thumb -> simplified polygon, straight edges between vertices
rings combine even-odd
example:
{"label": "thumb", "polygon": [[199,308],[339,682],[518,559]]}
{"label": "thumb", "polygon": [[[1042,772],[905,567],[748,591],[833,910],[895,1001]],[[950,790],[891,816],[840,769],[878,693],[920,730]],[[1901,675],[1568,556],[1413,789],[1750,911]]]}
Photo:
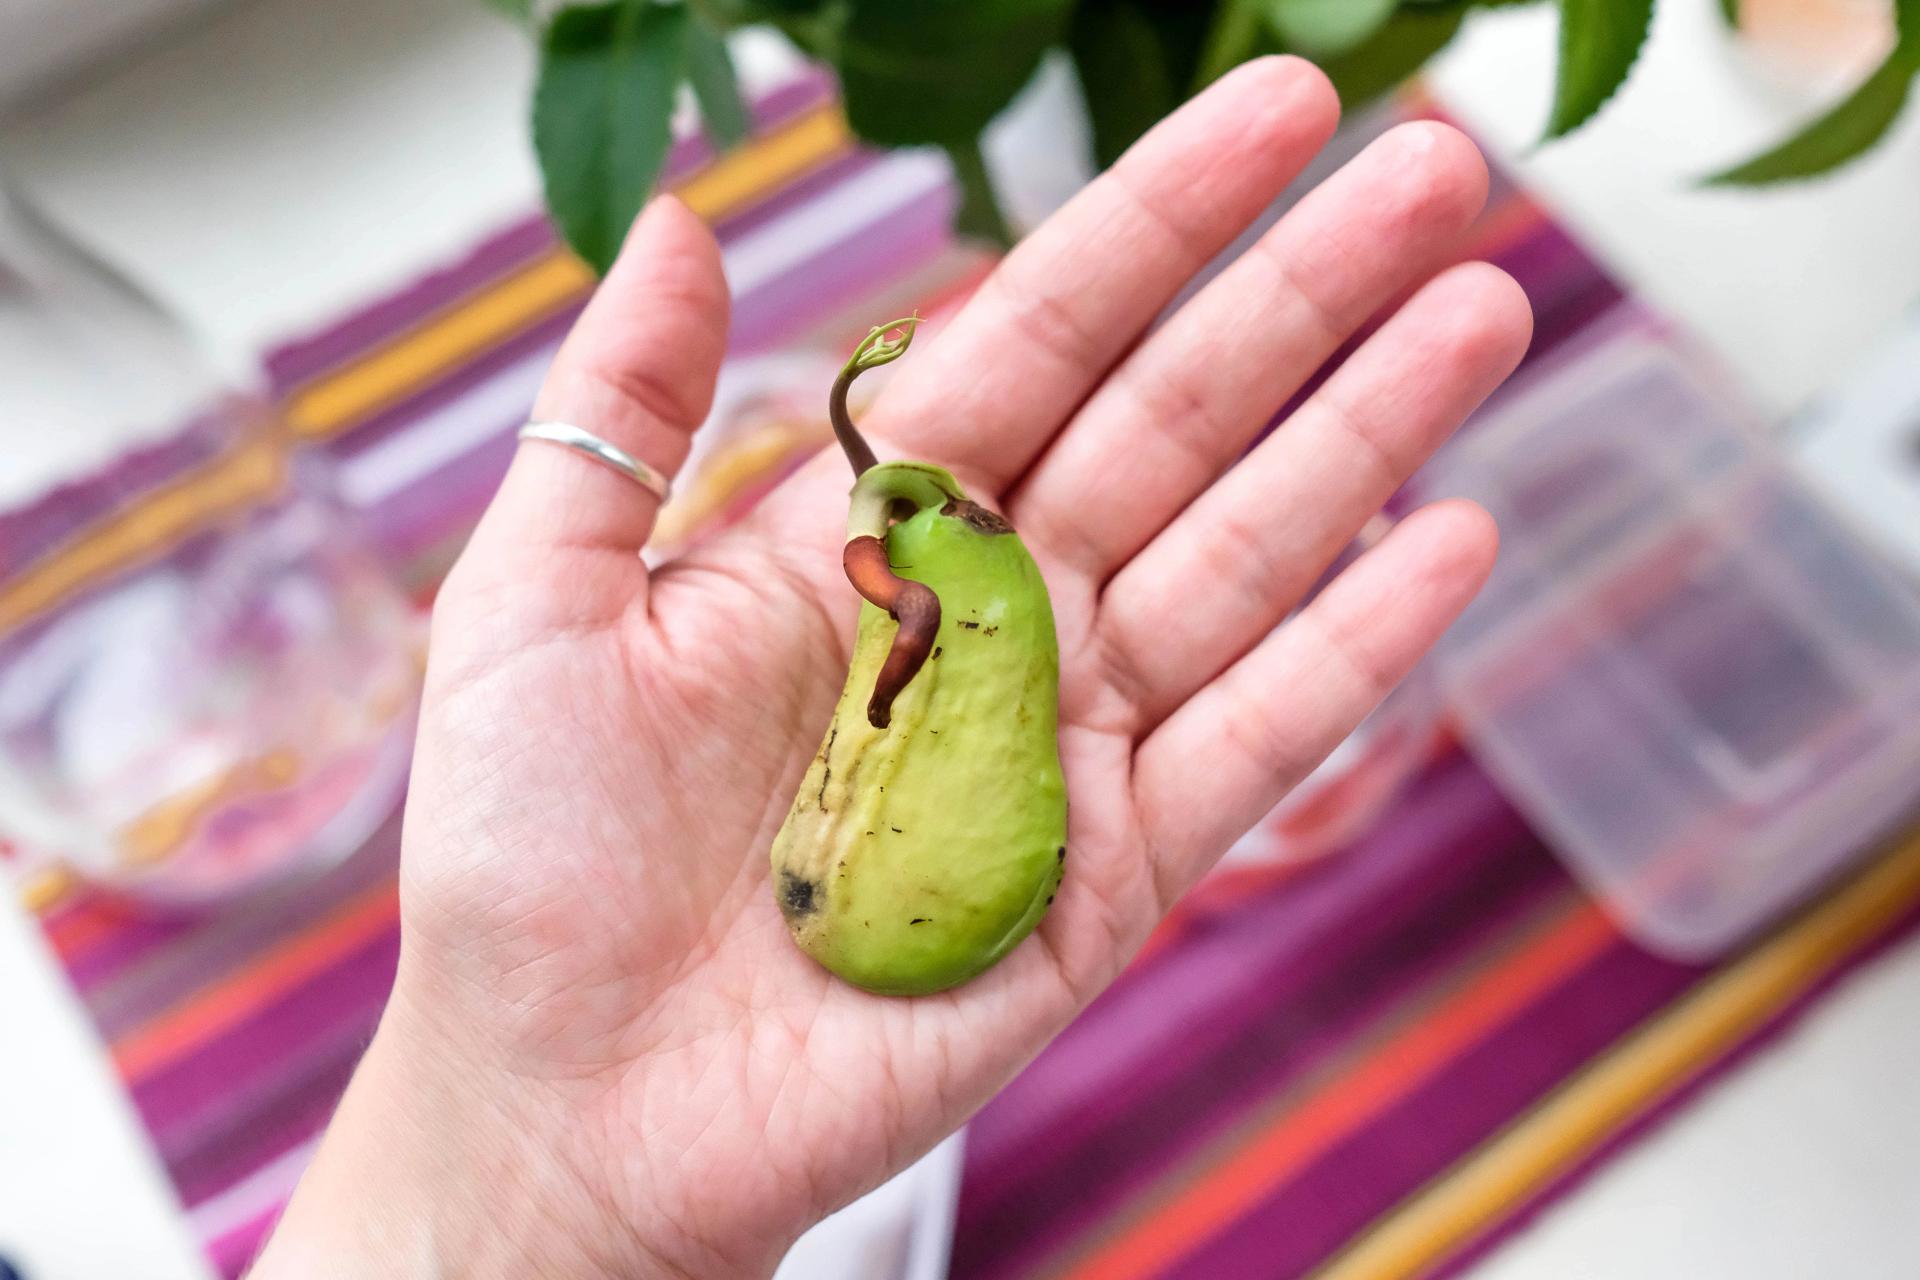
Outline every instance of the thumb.
{"label": "thumb", "polygon": [[[692,434],[708,413],[726,342],[730,300],[717,243],[707,226],[674,196],[654,198],[634,222],[618,258],[564,342],[536,398],[533,420],[568,423],[618,448],[671,480],[687,455]],[[549,583],[558,591],[586,556],[616,562],[600,571],[632,576],[621,607],[645,587],[645,570],[637,553],[651,533],[660,502],[652,492],[611,466],[548,441],[524,440],[461,559],[477,561],[462,577],[496,578],[504,573],[529,584]]]}

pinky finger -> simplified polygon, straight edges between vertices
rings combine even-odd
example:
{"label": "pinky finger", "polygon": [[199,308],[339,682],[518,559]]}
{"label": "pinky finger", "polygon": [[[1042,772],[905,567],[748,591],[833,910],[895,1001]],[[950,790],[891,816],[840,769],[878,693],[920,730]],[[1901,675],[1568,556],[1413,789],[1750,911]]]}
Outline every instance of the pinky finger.
{"label": "pinky finger", "polygon": [[1135,764],[1136,801],[1157,863],[1153,872],[1162,907],[1170,906],[1218,857],[1324,758],[1414,666],[1482,586],[1496,557],[1498,535],[1490,515],[1468,501],[1447,501],[1419,509],[1353,564],[1302,610],[1170,716],[1138,747]]}

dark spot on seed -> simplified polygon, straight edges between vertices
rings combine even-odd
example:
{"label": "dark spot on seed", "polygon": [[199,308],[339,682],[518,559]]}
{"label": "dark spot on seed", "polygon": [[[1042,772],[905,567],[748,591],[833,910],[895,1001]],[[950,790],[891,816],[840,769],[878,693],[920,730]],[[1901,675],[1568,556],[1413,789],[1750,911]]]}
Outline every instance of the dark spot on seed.
{"label": "dark spot on seed", "polygon": [[1045,905],[1051,906],[1055,899],[1055,895],[1050,894],[1046,900]]}
{"label": "dark spot on seed", "polygon": [[909,925],[917,925],[929,922],[929,918],[919,917],[921,918],[914,918],[909,921]]}
{"label": "dark spot on seed", "polygon": [[790,918],[800,918],[811,914],[819,908],[816,899],[817,887],[814,882],[784,870],[781,874],[780,900],[783,913]]}
{"label": "dark spot on seed", "polygon": [[870,836],[874,836],[878,833],[873,830],[869,830],[865,833]]}
{"label": "dark spot on seed", "polygon": [[982,635],[990,637],[996,635],[998,630],[998,626],[991,626],[984,628]]}
{"label": "dark spot on seed", "polygon": [[978,630],[981,624],[976,621],[960,621],[959,626],[965,629]]}
{"label": "dark spot on seed", "polygon": [[1067,851],[1065,846],[1061,846],[1057,848],[1057,861],[1063,863],[1066,857]]}
{"label": "dark spot on seed", "polygon": [[[825,801],[825,794],[831,778],[831,771],[830,766],[823,769],[823,774],[817,799],[817,805],[821,812],[827,812],[827,807]],[[830,727],[829,736],[821,751],[820,758],[824,764],[827,760],[834,742],[837,738],[837,724]]]}
{"label": "dark spot on seed", "polygon": [[1013,532],[1012,526],[1001,516],[969,500],[953,497],[942,507],[941,515],[962,520],[977,532],[987,535],[1000,535]]}
{"label": "dark spot on seed", "polygon": [[931,656],[932,658],[937,659],[942,655],[944,647],[936,646]]}
{"label": "dark spot on seed", "polygon": [[902,833],[902,829],[896,826],[890,826],[890,830],[895,833]]}

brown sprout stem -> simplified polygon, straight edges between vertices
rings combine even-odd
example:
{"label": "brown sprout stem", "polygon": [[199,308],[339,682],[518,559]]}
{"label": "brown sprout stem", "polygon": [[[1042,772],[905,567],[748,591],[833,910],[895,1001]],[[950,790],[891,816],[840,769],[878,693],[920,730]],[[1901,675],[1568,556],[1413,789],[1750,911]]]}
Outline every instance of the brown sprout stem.
{"label": "brown sprout stem", "polygon": [[840,372],[833,385],[830,395],[830,417],[837,441],[848,459],[857,477],[877,465],[877,457],[851,419],[847,406],[847,394],[852,383],[862,370],[857,366],[850,364]]}
{"label": "brown sprout stem", "polygon": [[876,456],[852,420],[848,409],[847,398],[852,383],[861,373],[897,359],[909,346],[918,323],[918,316],[910,316],[873,328],[857,347],[834,381],[830,392],[829,413],[834,433],[857,478],[878,464]]}
{"label": "brown sprout stem", "polygon": [[899,624],[868,704],[868,720],[875,728],[888,728],[893,701],[923,666],[933,648],[942,610],[936,593],[926,585],[896,575],[891,568],[885,541],[893,517],[908,518],[915,510],[961,498],[951,476],[938,468],[906,462],[879,469],[876,456],[854,424],[846,406],[852,382],[864,371],[898,358],[909,346],[919,319],[908,317],[872,329],[837,376],[830,393],[830,417],[837,438],[856,475],[849,511],[849,538],[843,553],[844,572],[861,596],[886,612]]}

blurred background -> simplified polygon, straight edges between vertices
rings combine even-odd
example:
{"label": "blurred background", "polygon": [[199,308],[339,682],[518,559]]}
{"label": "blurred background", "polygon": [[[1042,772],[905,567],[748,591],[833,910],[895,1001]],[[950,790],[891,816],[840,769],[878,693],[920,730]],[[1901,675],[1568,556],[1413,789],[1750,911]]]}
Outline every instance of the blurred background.
{"label": "blurred background", "polygon": [[[1417,673],[1183,904],[1124,977],[956,1139],[801,1242],[784,1277],[1264,1276],[1911,1276],[1919,1266],[1920,796],[1920,113],[1902,109],[1920,60],[1920,8],[1905,0],[1219,0],[852,1],[870,37],[940,69],[909,87],[834,71],[826,24],[850,6],[634,0],[529,13],[509,0],[0,0],[0,1045],[0,1258],[30,1279],[238,1276],[286,1199],[381,1009],[398,949],[393,877],[426,607],[503,469],[546,362],[589,291],[621,198],[579,181],[598,154],[638,165],[716,225],[736,301],[719,401],[649,554],[664,555],[722,528],[828,438],[820,390],[874,319],[918,309],[937,330],[1015,239],[1195,86],[1244,58],[1286,47],[1321,61],[1348,101],[1346,124],[1301,190],[1399,119],[1435,115],[1471,131],[1495,164],[1494,197],[1458,255],[1496,261],[1527,288],[1538,318],[1527,364],[1395,503],[1470,494],[1501,520],[1503,560],[1488,591]],[[563,52],[590,81],[636,51],[608,35],[626,8],[668,67],[652,115],[604,127],[547,75]]]}

